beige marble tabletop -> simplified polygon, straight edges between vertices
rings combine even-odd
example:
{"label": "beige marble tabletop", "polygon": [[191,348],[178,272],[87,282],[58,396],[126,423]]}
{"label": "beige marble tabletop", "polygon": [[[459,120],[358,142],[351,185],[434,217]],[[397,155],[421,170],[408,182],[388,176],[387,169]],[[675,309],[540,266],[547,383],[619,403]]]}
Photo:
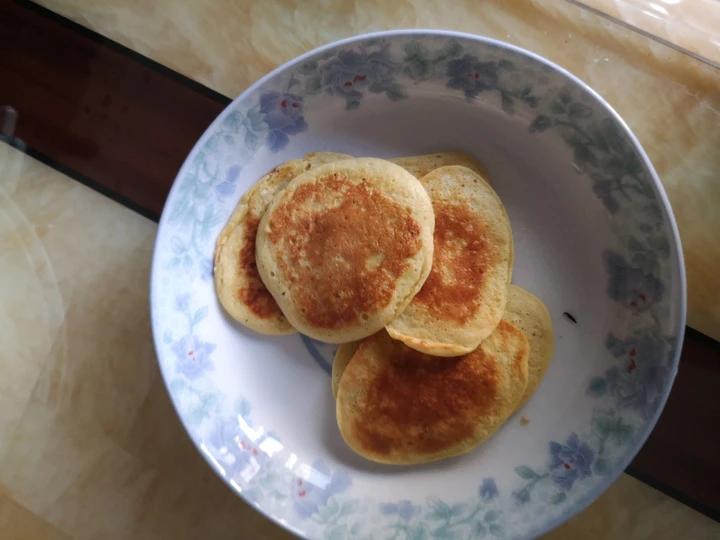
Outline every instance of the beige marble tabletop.
{"label": "beige marble tabletop", "polygon": [[[0,538],[290,538],[289,534],[249,507],[223,484],[195,451],[174,413],[156,366],[148,319],[148,274],[156,224],[11,148],[0,143],[0,343]],[[208,1],[174,2],[52,0],[46,5],[227,95],[235,95],[265,71],[314,46],[358,32],[395,27],[442,27],[475,32],[505,39],[550,57],[592,84],[625,116],[648,150],[668,189],[683,235],[691,289],[691,325],[720,338],[720,248],[718,244],[720,189],[720,101],[718,72],[568,4],[545,2],[456,2],[452,10],[431,2],[338,2],[332,9],[321,3]],[[589,508],[547,536],[551,538],[719,538],[719,524],[631,477],[624,475]]]}
{"label": "beige marble tabletop", "polygon": [[720,3],[716,0],[579,0],[584,4],[634,27],[660,38],[666,42],[698,56],[720,66]]}

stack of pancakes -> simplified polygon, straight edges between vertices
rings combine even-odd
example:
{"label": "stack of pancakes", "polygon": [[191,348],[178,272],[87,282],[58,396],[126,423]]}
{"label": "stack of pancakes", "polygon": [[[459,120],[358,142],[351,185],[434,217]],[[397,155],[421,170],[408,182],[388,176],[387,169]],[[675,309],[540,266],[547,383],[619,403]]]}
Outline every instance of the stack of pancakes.
{"label": "stack of pancakes", "polygon": [[336,397],[337,422],[344,439],[353,450],[373,461],[397,464],[421,463],[464,453],[489,437],[534,391],[547,368],[553,349],[552,324],[544,303],[528,292],[512,284],[513,242],[509,219],[501,200],[483,177],[481,167],[471,158],[461,153],[444,153],[384,160],[318,152],[277,166],[244,195],[218,239],[215,257],[215,283],[218,296],[228,314],[249,328],[271,336],[299,331],[321,341],[340,344],[333,363],[332,389]]}

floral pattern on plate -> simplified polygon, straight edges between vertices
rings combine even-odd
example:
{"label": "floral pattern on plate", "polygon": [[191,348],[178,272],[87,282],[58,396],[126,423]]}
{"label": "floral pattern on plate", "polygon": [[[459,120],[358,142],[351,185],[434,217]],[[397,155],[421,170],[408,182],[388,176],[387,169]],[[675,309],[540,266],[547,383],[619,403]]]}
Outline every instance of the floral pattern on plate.
{"label": "floral pattern on plate", "polygon": [[[676,369],[682,317],[673,284],[683,280],[669,217],[640,150],[622,124],[582,84],[540,60],[503,44],[465,36],[398,32],[389,36],[369,36],[323,49],[285,68],[231,105],[211,126],[186,161],[176,181],[163,216],[153,268],[153,325],[160,363],[173,400],[195,443],[221,476],[250,502],[298,533],[313,538],[426,539],[520,537],[541,533],[587,504],[618,474],[644,440],[667,396]],[[245,165],[261,154],[276,154],[312,131],[315,112],[338,102],[346,115],[361,115],[370,98],[409,103],[424,85],[462,99],[470,106],[487,105],[524,124],[533,138],[558,138],[567,150],[577,182],[584,182],[612,221],[614,242],[597,254],[597,264],[604,270],[607,299],[624,314],[605,338],[606,364],[589,378],[576,382],[591,413],[579,424],[548,437],[544,450],[525,463],[508,463],[509,473],[479,477],[473,495],[387,497],[381,488],[371,494],[357,489],[353,471],[323,458],[304,460],[289,451],[281,437],[255,422],[248,399],[230,400],[215,377],[219,344],[210,339],[209,329],[220,323],[215,307],[195,292],[211,290],[213,239],[232,209]],[[304,349],[324,371],[329,373],[334,347],[303,338]]]}

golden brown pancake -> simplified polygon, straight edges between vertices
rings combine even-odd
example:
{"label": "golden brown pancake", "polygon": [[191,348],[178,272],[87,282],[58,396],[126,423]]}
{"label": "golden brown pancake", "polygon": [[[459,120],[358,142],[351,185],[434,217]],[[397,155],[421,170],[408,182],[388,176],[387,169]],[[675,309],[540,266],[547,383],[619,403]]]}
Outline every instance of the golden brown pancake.
{"label": "golden brown pancake", "polygon": [[434,170],[443,166],[458,165],[466,167],[485,177],[483,167],[473,157],[461,152],[439,152],[431,154],[408,156],[393,158],[390,161],[399,165],[415,176],[420,179]]}
{"label": "golden brown pancake", "polygon": [[[526,390],[519,403],[520,407],[532,396],[548,368],[554,352],[554,339],[552,321],[549,313],[543,302],[530,292],[515,285],[511,285],[508,290],[508,299],[503,319],[515,325],[525,334],[529,344],[528,375],[528,382]],[[340,345],[336,351],[332,366],[332,386],[333,396],[337,398],[337,390],[344,370],[357,350],[360,343],[358,341]]]}
{"label": "golden brown pancake", "polygon": [[318,165],[352,157],[347,155],[327,152],[308,153],[304,158],[288,161],[278,166],[260,179],[240,200],[228,222],[222,230],[216,244],[214,266],[215,287],[218,298],[225,310],[233,319],[258,332],[272,335],[292,333],[296,331],[286,319],[258,275],[255,259],[255,236],[260,219],[276,194],[283,189],[292,178]]}
{"label": "golden brown pancake", "polygon": [[508,292],[508,299],[503,319],[512,323],[522,330],[528,340],[530,348],[528,385],[520,401],[520,407],[530,398],[537,388],[548,368],[554,352],[554,341],[552,321],[549,313],[543,302],[531,293],[515,285],[510,285]]}
{"label": "golden brown pancake", "polygon": [[[458,165],[466,167],[472,170],[482,177],[487,184],[491,186],[491,182],[483,166],[471,156],[462,152],[437,152],[439,153],[392,158],[391,161],[401,166],[413,174],[422,182],[423,177],[438,168],[451,165]],[[509,262],[510,270],[508,274],[508,283],[510,283],[514,259],[514,245],[511,243],[510,264]],[[502,208],[509,223],[509,218],[504,207]]]}
{"label": "golden brown pancake", "polygon": [[496,328],[505,309],[512,251],[512,235],[509,222],[501,201],[489,185],[475,172],[463,166],[449,166],[436,169],[421,179],[432,200],[435,214],[434,257],[431,273],[421,290],[401,315],[388,324],[387,329],[392,337],[421,352],[438,356],[455,356],[473,351]]}
{"label": "golden brown pancake", "polygon": [[363,340],[342,374],[338,389],[336,407],[337,422],[344,440],[354,451],[373,461],[392,464],[410,464],[427,462],[465,453],[492,435],[512,413],[527,384],[528,343],[524,334],[512,324],[502,321],[494,332],[475,351],[463,356],[452,358],[438,358],[420,353],[390,338],[384,331]]}
{"label": "golden brown pancake", "polygon": [[320,166],[298,176],[274,200],[261,220],[257,234],[256,257],[260,277],[288,320],[298,330],[318,340],[333,343],[349,342],[374,333],[397,316],[408,304],[427,278],[432,262],[434,215],[428,194],[416,178],[400,167],[387,161],[371,158],[343,160]]}
{"label": "golden brown pancake", "polygon": [[333,397],[337,399],[337,392],[341,377],[347,365],[357,350],[361,342],[362,341],[354,341],[348,343],[340,344],[335,353],[332,365],[331,382]]}

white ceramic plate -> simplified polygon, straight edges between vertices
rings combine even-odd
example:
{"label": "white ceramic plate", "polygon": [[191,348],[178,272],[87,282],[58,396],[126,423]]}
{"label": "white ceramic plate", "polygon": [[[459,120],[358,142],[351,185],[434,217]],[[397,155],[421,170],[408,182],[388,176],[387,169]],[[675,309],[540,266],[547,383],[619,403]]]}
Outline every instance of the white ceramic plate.
{"label": "white ceramic plate", "polygon": [[[595,499],[624,469],[649,434],[665,402],[675,375],[685,321],[685,279],[678,235],[668,202],[650,162],[629,129],[601,98],[575,77],[540,57],[504,43],[471,35],[433,31],[399,31],[361,36],[326,46],[284,65],[249,88],[214,121],[187,158],[173,186],[160,223],[152,270],[152,324],[161,369],[177,412],[199,450],[229,486],[264,513],[300,535],[315,538],[359,538],[396,539],[526,537],[540,534],[565,520]],[[334,348],[300,336],[270,338],[251,333],[228,319],[218,305],[211,280],[214,239],[241,195],[266,171],[281,162],[316,149],[382,157],[461,149],[480,159],[509,212],[516,244],[515,282],[541,297],[551,312],[556,333],[556,356],[538,392],[490,441],[467,455],[422,467],[381,467],[359,458],[344,445],[336,426],[329,374]]]}

